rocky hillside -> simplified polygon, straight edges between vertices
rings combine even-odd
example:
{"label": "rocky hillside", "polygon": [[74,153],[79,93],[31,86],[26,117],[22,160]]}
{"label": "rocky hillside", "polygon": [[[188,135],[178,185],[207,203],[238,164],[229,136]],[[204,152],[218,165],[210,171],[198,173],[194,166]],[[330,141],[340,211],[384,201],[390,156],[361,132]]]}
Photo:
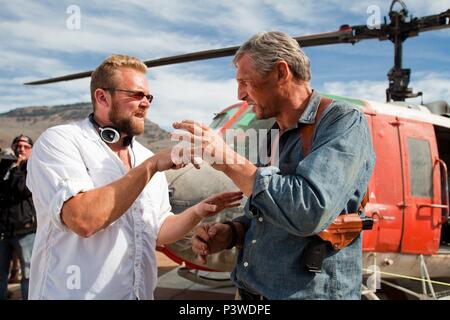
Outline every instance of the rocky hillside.
{"label": "rocky hillside", "polygon": [[[20,108],[12,110],[6,113],[0,114],[0,147],[5,148],[9,146],[13,138],[21,133],[29,136],[35,141],[42,132],[48,128],[56,125],[78,120],[85,118],[91,112],[92,108],[91,103],[79,103],[67,105],[59,105],[51,107],[47,106],[41,106]],[[162,129],[156,124],[147,120],[144,134],[136,138],[138,141],[153,151],[157,151],[170,145],[169,133]]]}

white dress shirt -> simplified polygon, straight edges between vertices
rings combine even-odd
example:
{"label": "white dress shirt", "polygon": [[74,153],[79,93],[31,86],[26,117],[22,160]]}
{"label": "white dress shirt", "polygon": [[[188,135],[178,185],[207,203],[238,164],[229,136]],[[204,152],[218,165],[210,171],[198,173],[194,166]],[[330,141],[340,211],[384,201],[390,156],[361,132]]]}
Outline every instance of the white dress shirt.
{"label": "white dress shirt", "polygon": [[[61,220],[60,213],[64,202],[80,192],[104,186],[126,175],[126,169],[119,157],[103,142],[89,120],[85,120],[48,129],[38,138],[28,163],[27,187],[31,190],[37,214],[37,231],[32,255],[29,294],[29,299],[152,299],[157,280],[157,266],[155,253],[156,239],[161,226],[167,216],[171,215],[167,183],[164,173],[156,173],[129,209],[117,220],[107,227],[88,238],[82,238],[66,227]],[[154,154],[136,141],[130,149],[132,162],[136,166]]]}

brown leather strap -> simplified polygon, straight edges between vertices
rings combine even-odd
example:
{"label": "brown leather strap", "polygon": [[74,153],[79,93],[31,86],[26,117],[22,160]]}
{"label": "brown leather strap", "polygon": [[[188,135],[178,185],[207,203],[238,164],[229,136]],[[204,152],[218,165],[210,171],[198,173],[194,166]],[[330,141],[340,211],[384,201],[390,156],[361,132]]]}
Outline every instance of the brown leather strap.
{"label": "brown leather strap", "polygon": [[[303,159],[310,154],[312,144],[312,140],[316,125],[320,119],[322,114],[326,109],[333,101],[333,100],[325,97],[321,97],[320,104],[319,104],[314,123],[310,124],[302,124],[299,129],[300,136],[302,145],[302,149]],[[362,211],[366,205],[369,199],[369,193],[367,189],[365,194],[359,207],[359,210]]]}
{"label": "brown leather strap", "polygon": [[367,188],[366,192],[361,202],[359,209],[361,212],[364,209],[369,200],[369,189]]}
{"label": "brown leather strap", "polygon": [[325,97],[321,97],[314,123],[310,124],[302,124],[299,129],[300,137],[301,137],[302,149],[303,159],[310,153],[312,144],[312,140],[316,125],[318,122],[323,112],[333,101],[333,100]]}

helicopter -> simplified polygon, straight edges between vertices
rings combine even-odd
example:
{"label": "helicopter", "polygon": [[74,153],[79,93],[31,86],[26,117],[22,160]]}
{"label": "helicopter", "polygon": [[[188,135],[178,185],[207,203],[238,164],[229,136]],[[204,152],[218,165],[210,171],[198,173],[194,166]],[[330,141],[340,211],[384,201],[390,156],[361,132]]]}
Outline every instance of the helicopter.
{"label": "helicopter", "polygon": [[[363,295],[369,299],[378,299],[377,292],[380,283],[398,290],[419,299],[435,299],[448,297],[450,284],[436,279],[450,279],[449,175],[448,168],[450,164],[450,105],[443,100],[425,105],[407,103],[406,99],[423,96],[421,92],[414,92],[409,86],[411,70],[403,67],[403,43],[410,37],[418,36],[422,32],[450,28],[450,9],[441,13],[420,18],[409,16],[405,3],[400,0],[394,0],[390,6],[389,17],[377,28],[370,28],[366,25],[342,25],[337,31],[293,38],[303,47],[348,43],[354,45],[363,40],[376,39],[383,41],[391,41],[394,45],[394,65],[387,74],[389,85],[386,91],[386,103],[344,97],[321,93],[331,99],[347,101],[359,107],[364,113],[368,121],[377,158],[375,169],[368,188],[369,200],[365,208],[365,215],[374,219],[374,228],[363,232],[363,270],[367,280],[363,286]],[[166,173],[169,184],[169,196],[174,214],[178,213],[214,193],[236,189],[232,181],[221,173],[204,164],[199,171],[192,166]],[[174,261],[184,265],[179,274],[191,280],[216,286],[223,286],[221,280],[202,276],[200,271],[213,271],[228,272],[232,270],[237,252],[235,248],[211,256],[206,265],[200,265],[190,247],[190,235],[186,239],[158,249]],[[228,107],[216,114],[210,127],[224,134],[227,129],[268,129],[274,124],[274,119],[258,120],[247,103],[241,102]],[[238,46],[143,61],[149,68],[172,64],[230,56],[237,52]],[[31,82],[26,85],[43,84],[89,77],[92,71]],[[228,220],[242,213],[242,207],[232,209],[210,219],[217,221]],[[245,136],[236,136],[236,151],[246,154]],[[395,279],[416,281],[422,285],[415,291]],[[440,293],[434,289],[439,286],[447,288]]]}

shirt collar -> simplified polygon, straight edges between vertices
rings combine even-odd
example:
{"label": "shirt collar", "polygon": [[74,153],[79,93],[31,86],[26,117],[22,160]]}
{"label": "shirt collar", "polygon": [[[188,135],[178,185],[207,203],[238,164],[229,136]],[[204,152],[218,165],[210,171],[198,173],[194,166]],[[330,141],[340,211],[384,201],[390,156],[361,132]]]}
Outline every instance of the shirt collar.
{"label": "shirt collar", "polygon": [[[102,142],[103,141],[100,136],[99,133],[92,123],[89,120],[89,118],[87,118],[83,120],[82,119],[81,128],[83,136],[94,141]],[[136,141],[136,137],[134,135],[132,139],[132,144]]]}
{"label": "shirt collar", "polygon": [[317,112],[320,102],[320,96],[317,91],[313,90],[313,91],[310,97],[308,104],[301,115],[298,121],[298,123],[303,124],[310,124],[315,123],[315,120]]}
{"label": "shirt collar", "polygon": [[[292,127],[287,130],[289,130],[294,129],[299,127],[299,124],[310,124],[315,123],[315,120],[319,105],[320,105],[320,98],[321,98],[318,92],[314,90],[313,91],[310,97],[307,105],[298,120],[296,124]],[[272,129],[279,129],[279,125],[275,120],[274,126],[273,124]]]}
{"label": "shirt collar", "polygon": [[88,118],[84,118],[86,119],[82,120],[81,128],[83,136],[89,139],[96,141],[101,141],[101,139],[96,129],[92,123],[90,122]]}

